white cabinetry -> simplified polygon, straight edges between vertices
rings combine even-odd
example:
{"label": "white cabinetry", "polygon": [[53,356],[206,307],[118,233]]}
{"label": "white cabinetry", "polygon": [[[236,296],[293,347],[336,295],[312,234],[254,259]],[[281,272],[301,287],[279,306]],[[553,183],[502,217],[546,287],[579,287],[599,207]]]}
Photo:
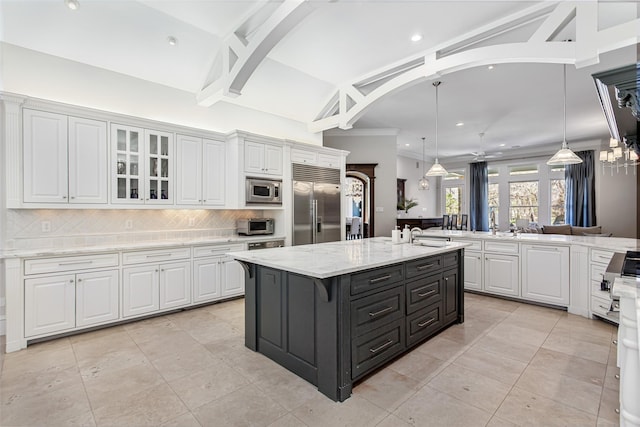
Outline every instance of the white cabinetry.
{"label": "white cabinetry", "polygon": [[281,176],[283,172],[283,150],[281,146],[250,141],[244,141],[244,162],[245,172],[249,173],[275,175]]}
{"label": "white cabinetry", "polygon": [[506,255],[490,253],[485,253],[484,268],[484,290],[494,293],[511,296],[519,296],[519,260],[518,256],[512,255]]}
{"label": "white cabinetry", "polygon": [[118,270],[103,271],[30,278],[25,280],[25,336],[30,337],[64,331],[86,326],[95,325],[115,320],[119,318],[118,287]]}
{"label": "white cabinetry", "polygon": [[177,135],[177,205],[200,205],[221,206],[225,204],[225,146],[224,142],[181,135]]}
{"label": "white cabinetry", "polygon": [[569,247],[522,244],[522,297],[531,300],[565,306],[569,304]]}
{"label": "white cabinetry", "polygon": [[129,252],[123,253],[123,264],[147,263],[143,265],[123,268],[123,317],[130,317],[154,312],[160,310],[181,307],[191,303],[191,270],[189,261],[173,261],[182,258],[190,258],[190,248],[177,248],[173,249],[167,249]]}
{"label": "white cabinetry", "polygon": [[[611,296],[608,290],[601,290],[601,283],[604,277],[604,274],[610,261],[613,256],[614,252],[600,249],[591,249],[590,252],[589,272],[590,276],[590,307],[591,313],[606,319],[615,323],[619,322],[617,312],[611,312]],[[614,285],[610,282],[609,286]]]}
{"label": "white cabinetry", "polygon": [[153,204],[173,204],[173,163],[174,159],[173,148],[173,134],[117,124],[112,124],[111,130],[112,158],[112,203]]}
{"label": "white cabinetry", "polygon": [[465,250],[464,255],[464,289],[477,290],[482,290],[482,277],[483,279],[482,268],[483,264],[482,259],[482,252],[470,251]]}
{"label": "white cabinetry", "polygon": [[194,272],[194,302],[205,302],[231,296],[240,295],[244,294],[244,272],[240,264],[224,254],[231,251],[239,251],[244,249],[244,244],[231,244],[233,245],[215,246],[203,246],[194,248],[194,260],[193,264]]}
{"label": "white cabinetry", "polygon": [[23,191],[25,203],[59,203],[96,204],[107,203],[107,146],[105,122],[33,110],[25,109],[23,113],[23,130],[24,136],[23,155]]}
{"label": "white cabinetry", "polygon": [[342,163],[341,156],[326,153],[318,152],[312,150],[299,148],[291,148],[291,162],[294,163],[308,164],[322,167],[335,168],[340,169]]}

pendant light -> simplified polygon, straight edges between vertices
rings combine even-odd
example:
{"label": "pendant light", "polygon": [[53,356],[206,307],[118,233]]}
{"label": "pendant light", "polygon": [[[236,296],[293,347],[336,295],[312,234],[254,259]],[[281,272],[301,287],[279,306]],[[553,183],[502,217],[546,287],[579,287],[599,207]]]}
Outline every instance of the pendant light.
{"label": "pendant light", "polygon": [[560,165],[575,164],[582,163],[583,160],[574,153],[568,146],[566,139],[566,63],[563,66],[563,76],[564,98],[564,108],[563,115],[564,113],[563,121],[564,125],[563,132],[563,140],[561,148],[552,158],[547,161],[547,165],[553,165],[551,166]]}
{"label": "pendant light", "polygon": [[418,184],[418,189],[421,190],[429,190],[430,186],[428,179],[426,178],[425,169],[425,137],[422,137],[422,153],[423,171],[423,175],[419,181]]}
{"label": "pendant light", "polygon": [[443,166],[439,164],[438,155],[438,87],[441,83],[440,81],[436,81],[432,83],[436,90],[436,117],[435,126],[436,134],[435,141],[436,153],[435,162],[426,174],[426,176],[446,176],[448,172],[444,168]]}

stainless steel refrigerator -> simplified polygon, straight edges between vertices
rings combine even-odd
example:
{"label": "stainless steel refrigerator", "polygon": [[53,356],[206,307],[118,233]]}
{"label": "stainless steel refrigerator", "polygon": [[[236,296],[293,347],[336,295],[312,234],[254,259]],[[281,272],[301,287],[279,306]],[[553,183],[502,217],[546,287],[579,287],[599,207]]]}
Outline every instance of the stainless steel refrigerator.
{"label": "stainless steel refrigerator", "polygon": [[341,240],[341,198],[340,171],[336,169],[324,168],[306,165],[293,164],[292,176],[293,180],[293,245],[298,245],[336,241]]}

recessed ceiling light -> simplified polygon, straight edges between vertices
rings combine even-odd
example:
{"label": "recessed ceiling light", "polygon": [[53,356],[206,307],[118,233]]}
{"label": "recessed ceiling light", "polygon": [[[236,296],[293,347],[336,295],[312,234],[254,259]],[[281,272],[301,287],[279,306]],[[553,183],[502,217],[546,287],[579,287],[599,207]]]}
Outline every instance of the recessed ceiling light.
{"label": "recessed ceiling light", "polygon": [[457,122],[456,125],[458,127],[464,126],[464,123],[462,122]]}
{"label": "recessed ceiling light", "polygon": [[405,146],[408,147],[411,145],[409,143],[405,143]]}
{"label": "recessed ceiling light", "polygon": [[503,147],[507,145],[504,143],[499,144],[500,147]]}
{"label": "recessed ceiling light", "polygon": [[177,45],[178,41],[177,40],[174,36],[169,36],[167,39],[168,44],[172,46],[173,46]]}
{"label": "recessed ceiling light", "polygon": [[411,41],[413,42],[417,42],[421,40],[422,40],[423,36],[421,34],[417,33],[411,36]]}
{"label": "recessed ceiling light", "polygon": [[65,3],[68,8],[72,10],[77,10],[79,7],[80,6],[78,0],[65,0]]}
{"label": "recessed ceiling light", "polygon": [[487,67],[489,70],[493,70],[494,69],[494,65],[490,65]]}

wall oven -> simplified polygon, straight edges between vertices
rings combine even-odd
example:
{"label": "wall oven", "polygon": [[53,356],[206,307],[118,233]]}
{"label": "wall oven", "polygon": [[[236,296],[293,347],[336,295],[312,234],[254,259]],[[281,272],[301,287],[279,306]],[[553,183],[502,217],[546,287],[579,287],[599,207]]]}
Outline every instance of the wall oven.
{"label": "wall oven", "polygon": [[257,205],[261,204],[272,205],[282,205],[282,181],[280,180],[248,177],[246,179],[246,204],[251,205]]}

